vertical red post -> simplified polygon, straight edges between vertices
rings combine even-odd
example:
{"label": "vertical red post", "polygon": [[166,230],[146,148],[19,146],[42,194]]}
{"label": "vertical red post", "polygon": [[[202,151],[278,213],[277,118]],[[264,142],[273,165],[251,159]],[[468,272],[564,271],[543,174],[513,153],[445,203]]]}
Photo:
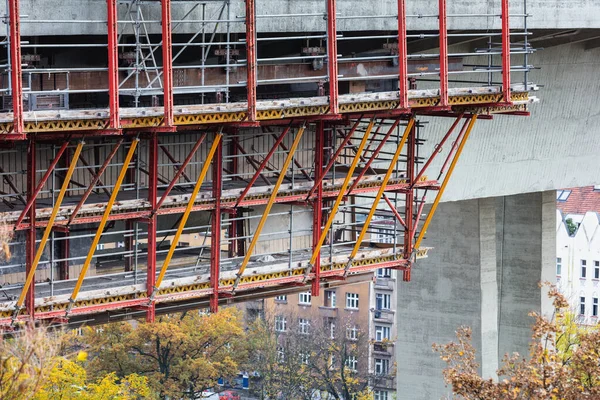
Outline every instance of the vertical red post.
{"label": "vertical red post", "polygon": [[[318,121],[316,125],[315,148],[315,152],[314,156],[315,162],[315,172],[314,181],[317,182],[318,187],[316,191],[316,196],[312,203],[313,211],[313,252],[315,251],[319,241],[319,237],[321,233],[322,221],[323,195],[322,181],[321,177],[323,172],[323,165],[324,161],[323,157],[324,153],[324,121]],[[314,263],[314,279],[312,282],[312,288],[311,292],[313,296],[318,296],[320,289],[320,278],[321,266],[320,251]]]}
{"label": "vertical red post", "polygon": [[448,48],[447,25],[447,7],[446,0],[439,0],[439,45],[440,67],[440,101],[439,105],[442,107],[448,107],[449,103],[448,96]]}
{"label": "vertical red post", "polygon": [[171,0],[161,0],[162,12],[162,46],[163,68],[164,111],[164,118],[163,125],[169,127],[173,127],[173,106],[174,102],[173,98],[173,94],[172,41],[171,18]]}
{"label": "vertical red post", "polygon": [[[414,223],[414,189],[411,188],[406,194],[405,205],[405,222],[406,224],[404,238],[404,258],[410,261],[411,254],[413,249],[413,244],[414,236],[412,235]],[[407,181],[412,185],[415,178],[415,167],[416,145],[416,123],[409,134],[407,146]],[[404,271],[403,278],[404,281],[410,281],[410,268],[409,270]]]}
{"label": "vertical red post", "polygon": [[11,75],[11,84],[13,107],[13,133],[19,135],[24,135],[23,104],[22,72],[21,49],[20,19],[19,0],[9,0],[10,49]]}
{"label": "vertical red post", "polygon": [[256,107],[257,94],[256,90],[257,84],[257,67],[256,44],[256,23],[255,0],[246,0],[246,15],[245,19],[246,29],[246,43],[247,75],[247,91],[248,113],[247,119],[250,121],[256,121],[257,112]]}
{"label": "vertical red post", "polygon": [[223,146],[221,140],[213,158],[213,169],[212,173],[213,177],[212,189],[215,200],[215,206],[211,220],[211,236],[210,283],[212,290],[210,301],[210,310],[214,313],[218,311],[219,295],[219,281],[220,269],[221,247],[221,201],[222,183],[223,161],[222,152]]}
{"label": "vertical red post", "polygon": [[59,267],[59,280],[69,280],[69,261],[65,259],[69,258],[70,248],[69,231],[67,230],[62,234],[61,249],[61,258],[66,260],[62,261]]}
{"label": "vertical red post", "polygon": [[[156,281],[156,257],[157,237],[156,233],[157,227],[157,216],[154,212],[149,218],[147,227],[148,231],[147,270],[147,293],[149,299],[152,295]],[[149,141],[148,170],[148,200],[153,210],[156,209],[158,193],[157,191],[158,179],[158,138],[157,133],[152,133]],[[153,301],[148,307],[146,315],[146,322],[155,322],[155,304]]]}
{"label": "vertical red post", "polygon": [[337,34],[336,2],[337,0],[327,0],[327,43],[328,65],[329,89],[329,96],[330,114],[339,114],[338,101],[338,79]]}
{"label": "vertical red post", "polygon": [[120,129],[119,103],[119,82],[118,59],[118,25],[117,0],[107,0],[108,42],[108,77],[109,117],[109,127],[112,129]]}
{"label": "vertical red post", "polygon": [[[36,186],[36,142],[32,139],[29,143],[27,155],[27,191],[28,201],[33,201],[28,213],[29,221],[30,225],[26,234],[26,276],[30,272],[36,251],[36,230],[35,226],[36,208],[36,203],[34,198]],[[27,293],[25,300],[25,305],[27,310],[27,314],[33,319],[35,309],[34,305],[35,297],[35,279],[33,279]]]}
{"label": "vertical red post", "polygon": [[503,95],[504,101],[508,103],[511,102],[511,92],[510,87],[511,83],[510,68],[511,70],[510,47],[511,47],[510,40],[509,8],[509,0],[502,0],[502,55]]}
{"label": "vertical red post", "polygon": [[407,49],[406,4],[406,0],[398,0],[398,54],[399,76],[399,109],[408,109],[408,82]]}

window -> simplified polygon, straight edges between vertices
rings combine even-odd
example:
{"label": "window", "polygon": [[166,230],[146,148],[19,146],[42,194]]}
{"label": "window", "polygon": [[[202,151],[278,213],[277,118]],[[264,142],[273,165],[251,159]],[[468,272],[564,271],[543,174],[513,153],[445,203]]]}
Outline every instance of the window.
{"label": "window", "polygon": [[282,346],[278,346],[277,351],[277,358],[278,362],[282,363],[285,362],[285,352],[283,347]]}
{"label": "window", "polygon": [[333,290],[325,290],[325,295],[324,306],[326,307],[335,308],[336,306],[336,292]]}
{"label": "window", "polygon": [[346,338],[349,340],[358,340],[359,329],[358,329],[357,325],[353,325],[352,327],[347,327],[346,332]]}
{"label": "window", "polygon": [[580,297],[580,315],[585,315],[585,297]]}
{"label": "window", "polygon": [[300,360],[302,364],[308,365],[310,358],[310,353],[308,352],[300,352]]}
{"label": "window", "polygon": [[388,392],[384,390],[375,390],[374,393],[374,400],[388,400]]}
{"label": "window", "polygon": [[275,299],[276,302],[287,302],[287,295],[278,295],[280,296],[276,296]]}
{"label": "window", "polygon": [[557,201],[562,202],[566,201],[572,192],[569,190],[558,190],[557,193]]}
{"label": "window", "polygon": [[375,361],[375,373],[378,375],[387,375],[389,372],[389,360],[387,359],[380,359],[376,358]]}
{"label": "window", "polygon": [[585,260],[581,260],[581,278],[584,279],[586,278],[586,269],[587,261]]}
{"label": "window", "polygon": [[310,325],[310,321],[306,319],[300,318],[299,319],[299,333],[304,334],[308,334],[309,332]]}
{"label": "window", "polygon": [[346,308],[351,309],[358,309],[359,303],[359,294],[355,293],[346,293]]}
{"label": "window", "polygon": [[377,341],[390,340],[390,327],[377,325],[375,327],[375,340]]}
{"label": "window", "polygon": [[598,317],[598,303],[599,299],[596,297],[594,298],[593,299],[592,312],[592,316],[594,317]]}
{"label": "window", "polygon": [[287,329],[287,321],[286,317],[282,316],[276,316],[275,319],[275,331],[280,332],[285,332]]}
{"label": "window", "polygon": [[377,277],[380,278],[390,278],[391,276],[391,268],[381,268],[377,270]]}
{"label": "window", "polygon": [[105,245],[102,243],[98,243],[100,244],[97,244],[96,250],[99,251],[103,250],[105,249]]}
{"label": "window", "polygon": [[557,256],[556,261],[556,274],[557,276],[561,276],[562,270],[562,258],[558,258]]}
{"label": "window", "polygon": [[335,318],[328,317],[324,319],[324,323],[329,332],[330,339],[335,339],[336,335],[336,322]]}
{"label": "window", "polygon": [[600,279],[600,261],[594,261],[594,279]]}
{"label": "window", "polygon": [[310,305],[311,303],[311,293],[309,292],[304,292],[299,294],[299,304],[304,305]]}
{"label": "window", "polygon": [[345,363],[346,367],[353,371],[357,371],[357,357],[355,356],[348,356]]}
{"label": "window", "polygon": [[379,310],[390,310],[391,308],[391,296],[392,295],[388,294],[377,293],[376,296],[376,309]]}
{"label": "window", "polygon": [[337,361],[336,358],[335,354],[330,354],[329,359],[329,369],[331,370],[335,369],[336,361]]}

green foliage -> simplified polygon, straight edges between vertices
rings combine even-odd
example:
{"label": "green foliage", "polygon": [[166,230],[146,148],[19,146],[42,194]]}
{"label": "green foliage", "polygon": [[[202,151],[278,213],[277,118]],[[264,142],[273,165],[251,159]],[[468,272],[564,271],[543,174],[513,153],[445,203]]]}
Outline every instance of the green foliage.
{"label": "green foliage", "polygon": [[576,235],[575,234],[578,228],[577,224],[575,224],[571,218],[569,218],[565,220],[565,222],[569,235],[570,236]]}

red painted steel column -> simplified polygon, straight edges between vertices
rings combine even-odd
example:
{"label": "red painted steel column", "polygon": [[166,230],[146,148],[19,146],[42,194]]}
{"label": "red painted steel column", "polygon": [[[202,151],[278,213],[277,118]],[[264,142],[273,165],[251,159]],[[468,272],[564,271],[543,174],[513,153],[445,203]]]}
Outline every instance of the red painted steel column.
{"label": "red painted steel column", "polygon": [[327,0],[327,43],[329,87],[329,96],[330,114],[339,114],[338,99],[338,74],[337,37],[336,0]]}
{"label": "red painted steel column", "polygon": [[163,125],[167,127],[172,127],[174,122],[173,119],[173,106],[174,102],[173,97],[173,85],[172,52],[172,41],[171,18],[171,0],[161,0],[162,12],[162,46],[163,68],[164,111],[164,118]]}
{"label": "red painted steel column", "polygon": [[509,8],[509,0],[502,0],[502,63],[503,85],[503,97],[505,102],[511,102],[511,93],[510,89],[511,81],[510,71],[511,67],[510,48],[511,47],[510,40]]}
{"label": "red painted steel column", "polygon": [[19,0],[9,0],[9,14],[10,36],[10,51],[11,73],[11,84],[13,107],[13,133],[19,135],[24,135],[23,104],[22,72],[21,49],[20,19]]}
{"label": "red painted steel column", "polygon": [[[36,251],[36,230],[35,226],[36,208],[36,202],[33,196],[36,196],[36,144],[34,140],[30,140],[27,155],[27,187],[28,201],[32,201],[28,214],[30,225],[27,231],[26,238],[26,276],[30,272]],[[35,309],[34,305],[35,297],[35,279],[33,279],[27,293],[25,300],[25,305],[27,310],[27,314],[33,319]]]}
{"label": "red painted steel column", "polygon": [[116,129],[120,128],[119,101],[119,82],[118,59],[118,25],[117,0],[107,0],[108,32],[108,76],[109,114],[109,128]]}
{"label": "red painted steel column", "polygon": [[399,109],[408,109],[409,104],[408,101],[408,83],[407,48],[406,5],[406,0],[398,0],[398,54],[399,76]]}
{"label": "red painted steel column", "polygon": [[447,7],[446,0],[439,0],[439,38],[440,68],[440,101],[439,106],[444,107],[448,107],[449,102],[448,97],[448,48],[447,25]]}
{"label": "red painted steel column", "polygon": [[[323,192],[322,181],[323,166],[324,160],[324,121],[319,121],[316,125],[315,148],[315,152],[314,156],[315,160],[315,173],[314,180],[317,185],[316,196],[312,203],[313,211],[313,252],[315,251],[319,241],[319,237],[321,233],[322,225]],[[320,278],[321,266],[320,251],[314,263],[314,278],[312,282],[312,288],[311,292],[313,296],[318,296],[320,291]]]}
{"label": "red painted steel column", "polygon": [[257,83],[257,68],[256,45],[256,19],[255,0],[246,0],[246,41],[247,75],[247,91],[248,113],[247,119],[252,122],[256,120],[257,113],[256,106],[257,95],[256,91]]}
{"label": "red painted steel column", "polygon": [[[413,247],[413,242],[414,238],[411,234],[413,230],[414,222],[414,189],[411,188],[406,194],[405,205],[405,222],[406,224],[404,238],[404,258],[410,262],[410,259]],[[412,185],[415,175],[416,138],[416,123],[410,132],[407,145],[407,181]],[[403,281],[410,281],[410,268],[403,272]]]}
{"label": "red painted steel column", "polygon": [[[148,298],[151,298],[154,288],[156,280],[156,251],[157,241],[156,237],[157,223],[157,217],[156,213],[152,213],[148,220],[147,230],[148,228],[147,280],[147,292]],[[153,210],[155,210],[157,202],[158,168],[158,137],[157,133],[152,133],[148,142],[149,146],[148,169],[148,200]],[[155,322],[155,304],[154,301],[149,305],[146,315],[146,322]]]}
{"label": "red painted steel column", "polygon": [[[68,230],[62,234],[63,238],[61,245],[61,256],[64,260],[69,257],[70,249],[70,240],[69,238],[70,234]],[[59,280],[69,280],[69,261],[65,260],[60,263],[59,270]]]}
{"label": "red painted steel column", "polygon": [[220,270],[221,248],[221,204],[223,161],[222,152],[223,146],[222,141],[219,144],[213,159],[212,171],[213,181],[213,196],[215,199],[215,206],[211,220],[211,232],[210,285],[212,289],[210,300],[210,310],[214,313],[218,311],[219,293],[219,280]]}

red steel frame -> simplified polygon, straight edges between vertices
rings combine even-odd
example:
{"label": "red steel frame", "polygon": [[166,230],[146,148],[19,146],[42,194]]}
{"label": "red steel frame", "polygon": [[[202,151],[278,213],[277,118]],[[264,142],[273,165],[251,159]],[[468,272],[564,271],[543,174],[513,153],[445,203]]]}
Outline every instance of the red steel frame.
{"label": "red steel frame", "polygon": [[108,79],[109,115],[109,127],[117,130],[120,126],[119,101],[119,82],[118,59],[118,23],[117,0],[107,0],[108,38]]}
{"label": "red steel frame", "polygon": [[168,128],[173,127],[173,104],[174,106],[173,91],[172,41],[171,20],[171,0],[161,0],[162,22],[162,45],[163,67],[163,80],[164,102],[164,116],[163,125]]}
{"label": "red steel frame", "polygon": [[338,99],[338,73],[337,40],[336,0],[327,0],[327,43],[328,65],[329,89],[329,112],[332,114],[339,114]]}
{"label": "red steel frame", "polygon": [[[26,235],[26,277],[30,272],[35,257],[36,249],[36,229],[35,224],[36,208],[35,200],[37,196],[36,187],[36,143],[34,139],[30,139],[27,154],[27,184],[28,204],[30,204],[29,213],[30,225]],[[27,313],[31,318],[34,318],[35,286],[35,278],[28,289],[25,302]]]}
{"label": "red steel frame", "polygon": [[246,0],[246,15],[245,19],[246,29],[246,52],[247,74],[247,98],[248,110],[247,117],[248,121],[252,122],[256,121],[257,111],[256,107],[257,97],[257,68],[256,45],[256,19],[255,0]]}
{"label": "red steel frame", "polygon": [[[410,234],[413,230],[414,202],[414,190],[410,190],[406,192],[405,199],[405,220],[406,228],[404,238],[404,258],[409,261],[413,250],[413,240]],[[412,186],[415,182],[415,170],[416,148],[416,134],[418,127],[418,121],[412,128],[408,138],[407,149],[407,169],[406,174],[407,180]],[[410,269],[403,270],[403,281],[410,281]]]}
{"label": "red steel frame", "polygon": [[[156,258],[157,236],[156,232],[157,228],[157,217],[156,213],[152,213],[147,220],[148,248],[147,261],[147,294],[148,298],[152,298],[156,280],[157,261]],[[154,131],[148,141],[149,148],[148,161],[149,165],[148,184],[149,188],[148,193],[148,200],[153,210],[157,209],[158,183],[158,135]],[[148,306],[146,313],[146,320],[153,323],[155,319],[155,301],[152,301]]]}
{"label": "red steel frame", "polygon": [[24,135],[23,100],[22,73],[21,46],[20,21],[20,13],[19,0],[8,0],[9,11],[10,41],[11,81],[12,98],[13,104],[13,133],[17,135]]}
{"label": "red steel frame", "polygon": [[440,72],[440,101],[439,106],[443,108],[447,108],[449,104],[448,81],[448,47],[447,24],[447,7],[446,0],[439,0],[439,42]]}
{"label": "red steel frame", "polygon": [[509,0],[502,0],[502,63],[503,85],[502,89],[504,101],[507,103],[511,103],[511,91],[510,87],[511,83],[510,68],[511,70],[510,59],[510,36],[509,13]]}
{"label": "red steel frame", "polygon": [[408,96],[408,76],[407,53],[407,39],[406,16],[406,0],[398,0],[398,54],[399,76],[399,109],[409,109]]}
{"label": "red steel frame", "polygon": [[210,264],[210,286],[212,290],[210,298],[210,308],[211,312],[217,312],[219,301],[219,284],[220,270],[221,248],[221,220],[222,216],[221,203],[223,164],[223,141],[220,141],[213,159],[213,169],[212,173],[213,177],[213,194],[216,206],[212,211],[211,226],[211,241]]}
{"label": "red steel frame", "polygon": [[[314,178],[316,190],[316,197],[312,203],[313,214],[312,239],[313,252],[317,250],[319,239],[319,235],[322,228],[323,191],[322,183],[324,152],[324,129],[325,121],[319,121],[316,125],[315,150],[314,157],[315,161],[314,165],[315,169]],[[311,290],[312,296],[319,296],[320,292],[321,266],[320,250],[313,266],[313,278]]]}

